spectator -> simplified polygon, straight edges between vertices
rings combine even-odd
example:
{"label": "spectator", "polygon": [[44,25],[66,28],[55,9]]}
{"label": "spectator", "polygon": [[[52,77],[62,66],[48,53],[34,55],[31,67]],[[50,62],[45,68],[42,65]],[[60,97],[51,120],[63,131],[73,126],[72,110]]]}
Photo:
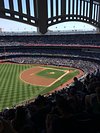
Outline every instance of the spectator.
{"label": "spectator", "polygon": [[28,109],[22,106],[18,106],[20,107],[17,107],[15,117],[12,121],[12,125],[15,130],[19,132],[21,131],[19,130],[22,130],[24,126],[26,126],[28,123],[31,127],[33,124],[31,121],[31,117],[29,111],[28,113]]}
{"label": "spectator", "polygon": [[13,128],[11,124],[10,126],[10,123],[2,118],[0,118],[0,133],[17,133]]}
{"label": "spectator", "polygon": [[74,82],[73,85],[76,90],[76,92],[81,91],[82,92],[84,88],[84,86],[82,82],[77,79],[79,78],[75,77],[74,76],[74,80],[73,78]]}

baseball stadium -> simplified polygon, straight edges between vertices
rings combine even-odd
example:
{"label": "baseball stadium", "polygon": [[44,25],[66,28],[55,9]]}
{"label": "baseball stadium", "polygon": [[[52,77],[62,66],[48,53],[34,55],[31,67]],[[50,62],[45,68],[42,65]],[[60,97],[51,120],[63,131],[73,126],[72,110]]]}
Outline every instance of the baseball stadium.
{"label": "baseball stadium", "polygon": [[[0,0],[0,18],[19,22],[33,26],[37,28],[37,33],[31,32],[27,33],[22,31],[21,33],[15,32],[0,32],[0,121],[1,125],[0,130],[1,133],[67,133],[73,133],[73,130],[78,133],[100,133],[100,4],[99,0]],[[57,32],[49,31],[49,27],[58,24],[69,21],[80,22],[88,24],[96,28],[96,31],[84,31],[71,31],[70,33],[66,32]],[[42,3],[44,3],[42,7]]]}

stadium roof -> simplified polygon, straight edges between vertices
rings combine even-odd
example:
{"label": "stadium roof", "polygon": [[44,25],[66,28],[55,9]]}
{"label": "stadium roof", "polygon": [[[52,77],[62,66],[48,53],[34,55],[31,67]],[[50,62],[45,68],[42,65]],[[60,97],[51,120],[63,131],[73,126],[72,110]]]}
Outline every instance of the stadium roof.
{"label": "stadium roof", "polygon": [[0,0],[0,17],[3,18],[25,23],[37,27],[39,32],[43,34],[47,32],[49,26],[60,23],[70,21],[78,21],[87,23],[99,28],[100,30],[100,1],[98,0]]}

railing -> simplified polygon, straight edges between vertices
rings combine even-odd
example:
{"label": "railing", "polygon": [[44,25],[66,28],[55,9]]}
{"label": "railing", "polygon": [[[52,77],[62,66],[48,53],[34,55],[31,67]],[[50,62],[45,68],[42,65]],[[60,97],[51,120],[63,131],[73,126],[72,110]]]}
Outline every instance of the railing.
{"label": "railing", "polygon": [[70,21],[80,21],[88,23],[99,28],[100,28],[100,4],[99,0],[22,0],[0,0],[0,17],[2,18],[9,19],[25,23],[31,25],[36,26],[39,30],[40,33],[46,33],[49,26],[63,22]]}

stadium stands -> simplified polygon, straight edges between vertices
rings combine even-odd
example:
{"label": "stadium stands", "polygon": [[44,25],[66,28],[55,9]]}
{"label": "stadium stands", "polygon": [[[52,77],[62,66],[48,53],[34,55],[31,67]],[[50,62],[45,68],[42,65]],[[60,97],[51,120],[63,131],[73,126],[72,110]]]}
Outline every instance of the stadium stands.
{"label": "stadium stands", "polygon": [[[3,133],[66,133],[66,132],[70,133],[75,132],[80,133],[99,133],[100,131],[100,90],[100,34],[94,35],[79,35],[77,38],[76,35],[66,36],[68,35],[57,36],[35,36],[27,37],[23,36],[19,37],[15,36],[0,36],[0,61],[11,61],[16,63],[41,64],[47,64],[61,66],[67,66],[79,68],[83,70],[86,74],[82,81],[77,80],[71,85],[58,91],[49,94],[43,95],[39,95],[34,101],[24,103],[23,105],[19,105],[15,107],[9,108],[4,109],[0,114],[0,132]],[[79,82],[81,82],[80,89],[79,86]],[[24,37],[24,41],[23,38]]]}
{"label": "stadium stands", "polygon": [[[99,124],[100,120],[100,111],[99,104],[100,100],[99,96],[100,90],[100,70],[98,69],[93,73],[88,73],[84,79],[84,80],[81,87],[80,85],[80,91],[78,87],[77,89],[79,83],[76,83],[69,87],[63,88],[63,89],[59,91],[55,91],[55,92],[46,96],[39,95],[35,100],[20,106],[11,108],[12,109],[6,109],[0,113],[0,117],[2,117],[1,122],[2,126],[6,125],[4,131],[8,129],[8,125],[9,126],[9,130],[14,133],[16,131],[19,133],[24,133],[30,131],[30,133],[43,133],[41,132],[48,133],[53,133],[60,132],[64,133],[67,132],[71,133],[73,132],[72,127],[76,132],[80,133],[79,132],[85,133],[83,132],[90,133],[88,132],[96,133],[100,132],[100,128]],[[90,102],[92,99],[92,103]],[[15,131],[12,130],[14,129]]]}

